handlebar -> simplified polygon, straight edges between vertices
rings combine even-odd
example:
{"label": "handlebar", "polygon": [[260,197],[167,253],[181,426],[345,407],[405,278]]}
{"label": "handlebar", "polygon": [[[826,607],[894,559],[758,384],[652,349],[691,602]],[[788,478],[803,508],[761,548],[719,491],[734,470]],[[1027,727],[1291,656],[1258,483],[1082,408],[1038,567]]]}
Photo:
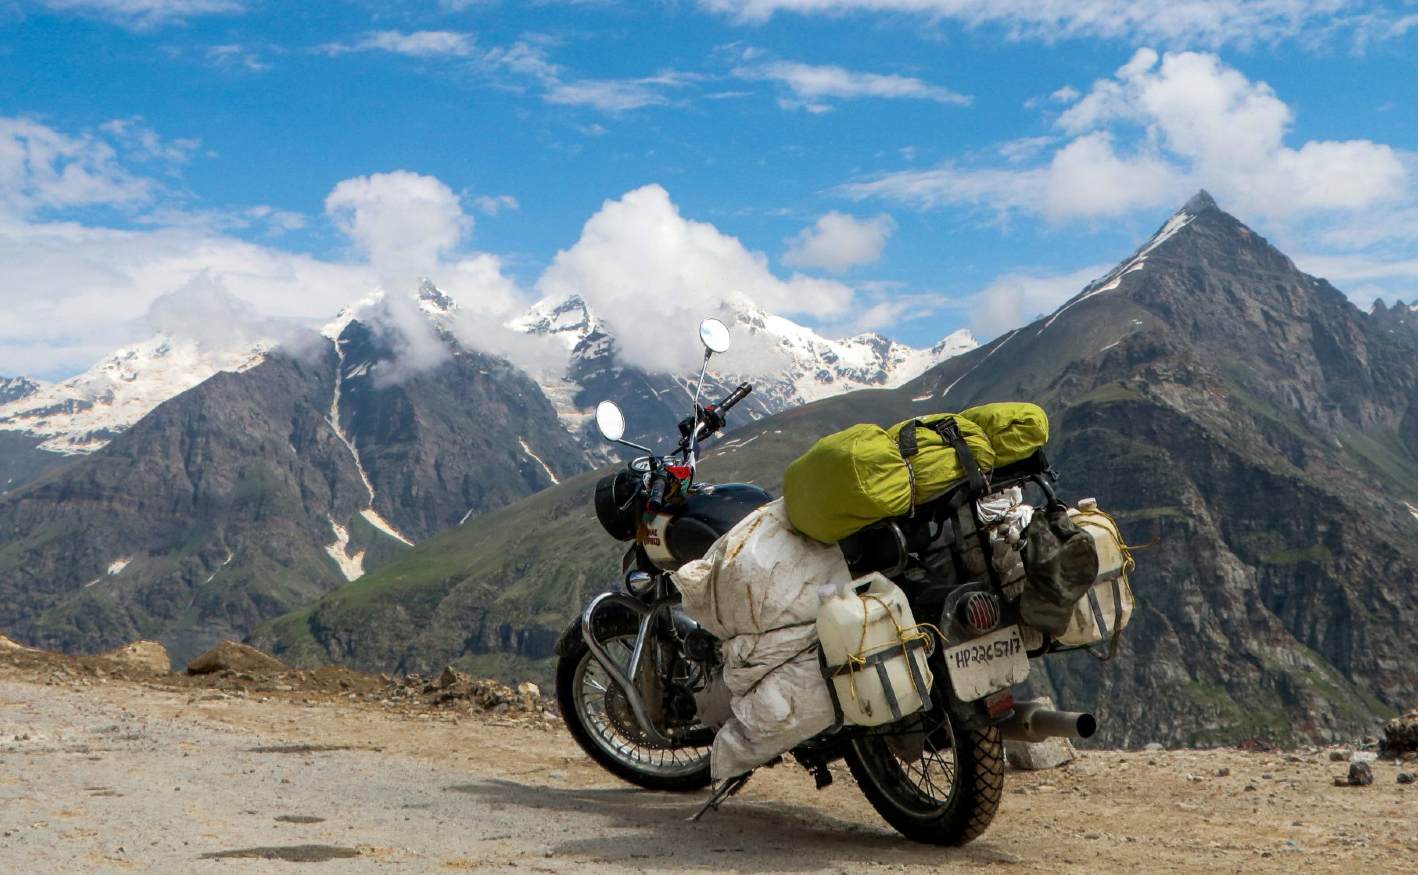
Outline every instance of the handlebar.
{"label": "handlebar", "polygon": [[753,384],[746,382],[739,385],[733,392],[716,406],[717,410],[721,413],[725,412],[751,393],[753,389]]}

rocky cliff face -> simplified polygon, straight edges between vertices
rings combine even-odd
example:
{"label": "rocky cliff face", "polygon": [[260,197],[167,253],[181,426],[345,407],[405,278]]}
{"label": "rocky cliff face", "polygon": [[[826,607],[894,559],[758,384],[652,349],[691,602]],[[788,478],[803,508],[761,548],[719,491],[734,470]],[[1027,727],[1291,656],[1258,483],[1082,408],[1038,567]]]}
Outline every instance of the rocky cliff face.
{"label": "rocky cliff face", "polygon": [[[1321,279],[1311,277],[1203,193],[1191,201],[1136,253],[1054,313],[935,368],[897,391],[860,391],[801,407],[733,431],[705,463],[710,480],[746,479],[776,489],[784,466],[822,434],[860,420],[889,423],[923,412],[960,409],[987,401],[1029,399],[1045,405],[1054,424],[1050,455],[1062,472],[1065,498],[1095,496],[1120,519],[1130,543],[1145,544],[1134,580],[1141,606],[1118,658],[1106,665],[1082,654],[1051,656],[1032,683],[1067,706],[1096,709],[1105,743],[1188,743],[1346,736],[1373,731],[1377,717],[1418,698],[1418,360],[1411,347]],[[611,584],[620,548],[601,533],[589,512],[593,476],[574,480],[484,519],[478,529],[444,532],[351,591],[340,590],[261,629],[256,640],[297,660],[351,662],[364,667],[427,670],[451,661],[512,676],[545,673],[553,637],[589,594]]]}

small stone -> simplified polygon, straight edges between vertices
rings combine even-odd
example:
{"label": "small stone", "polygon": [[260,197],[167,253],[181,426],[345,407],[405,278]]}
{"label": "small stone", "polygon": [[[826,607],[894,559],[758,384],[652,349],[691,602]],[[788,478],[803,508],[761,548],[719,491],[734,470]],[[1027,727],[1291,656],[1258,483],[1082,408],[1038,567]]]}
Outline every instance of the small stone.
{"label": "small stone", "polygon": [[[1254,792],[1258,790],[1258,787],[1253,783],[1249,783],[1244,787],[1244,791],[1250,792]],[[1344,779],[1336,779],[1337,781]]]}
{"label": "small stone", "polygon": [[1352,786],[1367,786],[1372,784],[1374,780],[1372,770],[1368,763],[1363,761],[1351,762],[1348,775],[1348,783]]}
{"label": "small stone", "polygon": [[1418,783],[1418,776],[1410,772],[1400,772],[1397,776],[1397,783],[1407,785]]}
{"label": "small stone", "polygon": [[1216,770],[1215,775],[1219,778],[1229,777],[1231,774],[1231,769],[1224,767]]}
{"label": "small stone", "polygon": [[[1349,786],[1348,778],[1344,776],[1335,776],[1333,779],[1334,786],[1339,787],[1345,787]],[[1254,789],[1249,787],[1246,789]]]}
{"label": "small stone", "polygon": [[1367,751],[1356,751],[1350,758],[1350,763],[1372,763],[1377,761],[1378,757],[1377,752]]}
{"label": "small stone", "polygon": [[1143,748],[1144,751],[1163,751],[1165,748],[1161,743],[1155,742],[1146,744]]}
{"label": "small stone", "polygon": [[1348,761],[1351,755],[1350,751],[1343,749],[1329,751],[1329,760],[1335,762],[1341,762]]}

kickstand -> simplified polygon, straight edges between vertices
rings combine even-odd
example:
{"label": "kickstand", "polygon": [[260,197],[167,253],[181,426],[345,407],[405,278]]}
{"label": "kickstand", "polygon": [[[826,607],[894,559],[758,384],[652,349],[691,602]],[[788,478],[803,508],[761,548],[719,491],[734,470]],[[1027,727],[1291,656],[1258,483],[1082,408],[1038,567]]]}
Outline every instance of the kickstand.
{"label": "kickstand", "polygon": [[729,797],[736,794],[750,779],[752,772],[747,772],[728,780],[716,790],[709,800],[687,819],[687,822],[697,822],[711,809],[717,811],[722,803]]}

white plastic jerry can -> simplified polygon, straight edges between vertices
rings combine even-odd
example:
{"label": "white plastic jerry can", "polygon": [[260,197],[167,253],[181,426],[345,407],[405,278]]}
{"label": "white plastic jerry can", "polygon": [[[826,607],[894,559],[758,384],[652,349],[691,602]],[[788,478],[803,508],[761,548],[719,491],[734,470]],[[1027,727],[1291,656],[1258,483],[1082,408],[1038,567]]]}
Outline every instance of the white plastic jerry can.
{"label": "white plastic jerry can", "polygon": [[[816,626],[834,693],[846,723],[867,726],[886,724],[923,709],[933,681],[926,659],[931,640],[916,624],[904,592],[879,572],[834,588],[825,586]],[[859,594],[857,590],[864,582],[869,585]]]}

